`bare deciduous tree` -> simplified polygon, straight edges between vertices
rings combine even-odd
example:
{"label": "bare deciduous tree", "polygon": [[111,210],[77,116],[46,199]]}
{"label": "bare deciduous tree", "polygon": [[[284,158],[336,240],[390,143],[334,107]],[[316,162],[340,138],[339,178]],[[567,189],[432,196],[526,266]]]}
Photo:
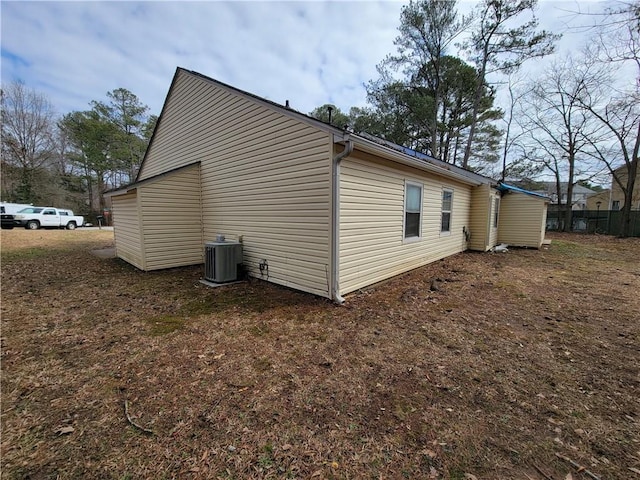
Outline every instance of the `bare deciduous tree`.
{"label": "bare deciduous tree", "polygon": [[14,200],[21,202],[35,202],[39,200],[38,193],[35,188],[35,182],[37,174],[53,159],[55,152],[55,141],[53,132],[55,128],[53,107],[45,96],[27,87],[22,82],[14,82],[1,90],[1,120],[3,161],[19,170],[20,174],[20,181]]}
{"label": "bare deciduous tree", "polygon": [[[585,85],[585,95],[581,98],[583,108],[598,121],[609,135],[603,142],[591,141],[592,156],[602,162],[610,172],[614,181],[618,184],[624,195],[620,236],[625,237],[630,234],[630,216],[636,179],[638,172],[638,160],[640,149],[640,3],[619,2],[617,6],[609,8],[599,24],[595,43],[585,54],[587,61],[604,66],[601,74],[592,76]],[[619,78],[628,78],[627,83],[614,89],[614,73]],[[618,175],[620,166],[625,166],[623,175]]]}
{"label": "bare deciduous tree", "polygon": [[507,85],[508,91],[508,103],[504,113],[503,120],[505,124],[503,145],[501,179],[504,182],[507,174],[507,167],[508,157],[513,154],[516,149],[520,149],[519,141],[526,132],[521,129],[516,132],[513,127],[516,125],[515,111],[521,104],[528,91],[524,84],[524,76],[518,71],[509,73]]}
{"label": "bare deciduous tree", "polygon": [[[533,158],[554,175],[559,208],[563,212],[562,231],[571,229],[573,187],[578,180],[590,174],[586,151],[586,147],[601,136],[601,126],[595,123],[582,107],[582,98],[585,93],[585,82],[595,74],[592,65],[585,65],[566,57],[565,61],[553,63],[543,77],[532,84],[530,92],[524,103],[523,115]],[[562,185],[566,180],[566,193]],[[563,203],[563,194],[567,195]]]}

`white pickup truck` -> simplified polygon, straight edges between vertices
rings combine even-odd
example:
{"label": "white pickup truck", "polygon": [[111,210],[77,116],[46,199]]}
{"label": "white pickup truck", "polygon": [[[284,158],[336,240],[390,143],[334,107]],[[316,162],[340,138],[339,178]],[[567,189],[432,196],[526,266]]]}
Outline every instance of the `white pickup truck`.
{"label": "white pickup truck", "polygon": [[51,207],[27,207],[17,212],[14,216],[14,226],[22,226],[28,229],[35,230],[42,227],[44,228],[48,227],[63,228],[71,230],[84,224],[84,218],[81,216],[75,216],[71,210],[59,209]]}

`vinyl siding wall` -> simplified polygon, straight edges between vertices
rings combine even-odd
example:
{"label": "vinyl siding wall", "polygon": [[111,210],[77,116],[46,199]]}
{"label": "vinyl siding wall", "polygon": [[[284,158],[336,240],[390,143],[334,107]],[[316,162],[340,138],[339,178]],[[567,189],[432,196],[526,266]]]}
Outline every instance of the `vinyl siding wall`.
{"label": "vinyl siding wall", "polygon": [[501,207],[499,223],[499,242],[515,246],[540,248],[544,239],[547,207],[545,200],[536,198],[526,194],[510,192],[503,196],[501,200]]}
{"label": "vinyl siding wall", "polygon": [[[267,107],[259,102],[189,73],[180,71],[165,105],[161,120],[141,172],[139,180],[197,161],[201,162],[203,241],[215,240],[216,234],[223,234],[229,239],[242,239],[244,250],[244,263],[251,275],[322,296],[329,296],[330,190],[332,143],[329,134]],[[261,273],[258,267],[266,259],[269,271]]]}
{"label": "vinyl siding wall", "polygon": [[491,248],[488,244],[488,238],[487,233],[489,225],[490,185],[481,185],[472,189],[471,194],[470,233],[469,249],[479,251],[485,251]]}
{"label": "vinyl siding wall", "polygon": [[141,237],[140,233],[141,229],[140,219],[138,213],[138,197],[136,192],[124,195],[112,197],[112,204],[115,242],[116,248],[116,255],[120,258],[140,269],[144,269],[144,257],[142,249]]}
{"label": "vinyl siding wall", "polygon": [[[340,212],[339,229],[340,293],[344,294],[434,261],[465,250],[467,246],[463,232],[463,226],[469,228],[469,215],[471,199],[471,187],[407,167],[403,167],[360,152],[354,152],[351,156],[343,160],[340,167]],[[423,184],[421,240],[408,242],[403,239],[405,181],[419,182]],[[450,234],[441,234],[440,230],[443,187],[453,190],[453,204]]]}
{"label": "vinyl siding wall", "polygon": [[138,189],[140,202],[145,254],[145,270],[151,270],[203,263],[203,247],[200,178],[199,165],[194,165],[142,186]]}

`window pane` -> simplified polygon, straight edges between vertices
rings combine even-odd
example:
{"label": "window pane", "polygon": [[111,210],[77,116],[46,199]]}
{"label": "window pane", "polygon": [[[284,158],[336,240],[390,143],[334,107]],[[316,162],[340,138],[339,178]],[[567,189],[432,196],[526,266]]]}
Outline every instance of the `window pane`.
{"label": "window pane", "polygon": [[412,185],[407,184],[406,189],[406,210],[409,212],[420,212],[421,194],[422,188],[418,186]]}
{"label": "window pane", "polygon": [[412,237],[419,237],[420,235],[419,229],[420,225],[420,213],[413,213],[407,212],[405,215],[405,238]]}
{"label": "window pane", "polygon": [[422,185],[405,183],[405,203],[404,238],[413,238],[421,236],[420,226],[421,222],[422,198],[422,193],[423,189]]}
{"label": "window pane", "polygon": [[452,192],[448,191],[443,191],[442,202],[442,210],[445,211],[451,211],[452,203]]}
{"label": "window pane", "polygon": [[451,213],[449,212],[443,212],[442,214],[441,229],[442,232],[448,232],[450,231],[450,227]]}

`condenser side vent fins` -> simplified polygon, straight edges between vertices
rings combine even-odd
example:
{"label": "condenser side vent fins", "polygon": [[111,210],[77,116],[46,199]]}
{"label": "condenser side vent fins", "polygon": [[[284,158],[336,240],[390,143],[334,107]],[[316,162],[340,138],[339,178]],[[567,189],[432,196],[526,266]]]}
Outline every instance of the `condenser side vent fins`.
{"label": "condenser side vent fins", "polygon": [[222,242],[209,242],[205,243],[205,280],[217,283],[223,283],[236,281],[240,279],[243,257],[242,244],[238,242],[224,241]]}

